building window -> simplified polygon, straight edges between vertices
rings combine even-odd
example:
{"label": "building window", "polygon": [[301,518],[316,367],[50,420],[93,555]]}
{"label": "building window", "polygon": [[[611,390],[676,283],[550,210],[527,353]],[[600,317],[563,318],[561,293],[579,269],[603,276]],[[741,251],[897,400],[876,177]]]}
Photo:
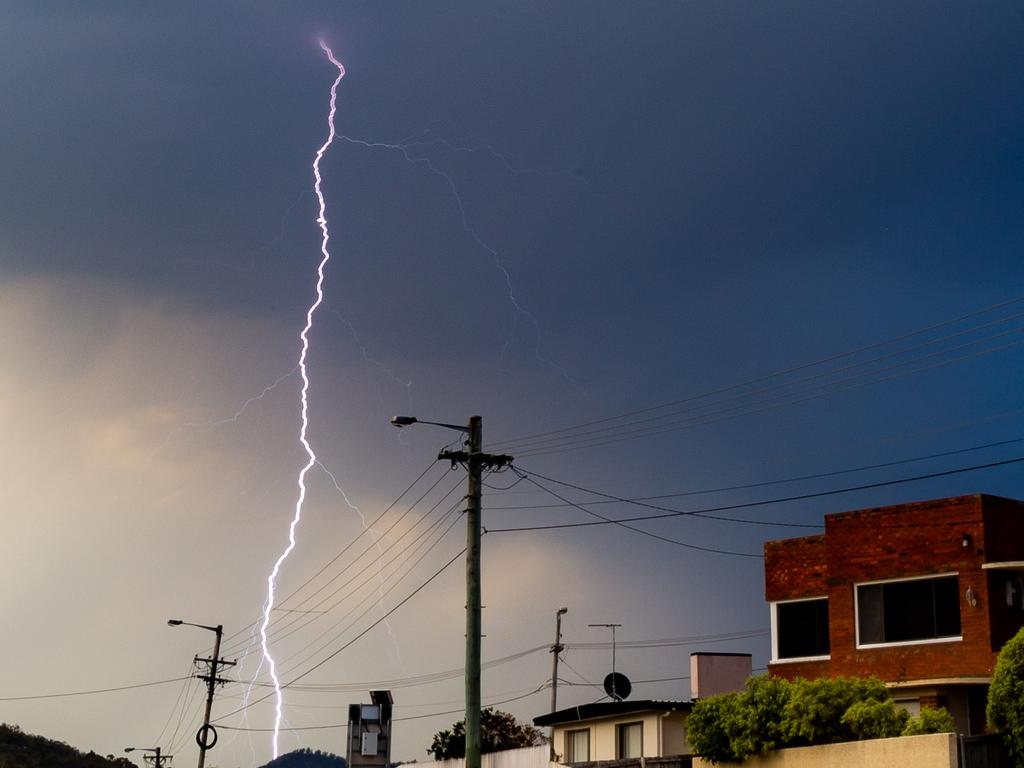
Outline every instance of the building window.
{"label": "building window", "polygon": [[780,602],[775,604],[775,659],[780,660],[826,657],[830,654],[828,598],[814,598],[814,599]]}
{"label": "building window", "polygon": [[887,582],[856,585],[857,629],[858,645],[869,645],[923,642],[947,639],[959,639],[961,635],[958,576],[954,574],[937,577],[918,578]]}
{"label": "building window", "polygon": [[639,758],[643,753],[643,722],[637,722],[617,725],[616,729],[617,743],[616,759]]}
{"label": "building window", "polygon": [[565,759],[567,763],[586,762],[590,761],[590,729],[568,730],[565,735]]}

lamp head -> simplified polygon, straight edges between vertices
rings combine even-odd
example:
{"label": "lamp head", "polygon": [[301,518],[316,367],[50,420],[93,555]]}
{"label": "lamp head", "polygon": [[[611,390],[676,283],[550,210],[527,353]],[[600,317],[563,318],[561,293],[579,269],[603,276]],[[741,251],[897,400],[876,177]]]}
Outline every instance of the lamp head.
{"label": "lamp head", "polygon": [[125,753],[130,753],[134,751],[136,749],[133,747],[128,747],[124,749]]}
{"label": "lamp head", "polygon": [[558,608],[557,615],[562,615],[567,613],[568,609],[567,607],[563,607],[559,609]]}
{"label": "lamp head", "polygon": [[416,417],[408,416],[393,416],[389,422],[394,426],[400,428],[414,424],[417,422]]}
{"label": "lamp head", "polygon": [[171,619],[166,622],[170,626],[179,626],[185,623],[181,620],[175,619]]}

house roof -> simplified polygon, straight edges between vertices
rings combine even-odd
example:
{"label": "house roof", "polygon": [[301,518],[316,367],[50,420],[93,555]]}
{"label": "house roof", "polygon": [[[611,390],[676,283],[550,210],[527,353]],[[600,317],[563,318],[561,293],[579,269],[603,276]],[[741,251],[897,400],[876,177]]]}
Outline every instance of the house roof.
{"label": "house roof", "polygon": [[647,711],[667,712],[678,711],[689,711],[693,702],[672,700],[634,700],[632,701],[610,701],[585,704],[561,710],[534,718],[533,724],[541,727],[608,717]]}

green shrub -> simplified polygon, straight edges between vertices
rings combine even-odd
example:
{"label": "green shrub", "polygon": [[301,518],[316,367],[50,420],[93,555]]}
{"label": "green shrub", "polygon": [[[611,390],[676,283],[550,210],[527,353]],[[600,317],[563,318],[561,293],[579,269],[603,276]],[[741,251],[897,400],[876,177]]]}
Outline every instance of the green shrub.
{"label": "green shrub", "polygon": [[1022,629],[1006,643],[1000,652],[989,690],[987,708],[987,717],[990,728],[1003,733],[1003,737],[1009,751],[1019,766],[1024,764],[1024,629]]}
{"label": "green shrub", "polygon": [[747,679],[746,690],[739,695],[738,702],[731,724],[727,731],[732,739],[733,751],[743,759],[753,755],[760,755],[785,746],[784,715],[793,687],[786,679],[765,676],[758,676]]}
{"label": "green shrub", "polygon": [[881,702],[890,699],[883,683],[876,678],[840,678],[807,680],[798,680],[794,686],[784,714],[786,743],[791,746],[814,745],[850,741],[858,738],[843,717],[849,708],[858,702]]}
{"label": "green shrub", "polygon": [[883,701],[859,701],[850,706],[841,718],[842,724],[847,727],[856,740],[897,737],[902,734],[910,718],[909,713],[904,709],[898,706],[890,699]]}
{"label": "green shrub", "polygon": [[955,724],[951,714],[946,708],[922,708],[919,716],[909,719],[902,733],[907,736],[939,733],[946,733],[955,731]]}
{"label": "green shrub", "polygon": [[727,729],[727,724],[735,721],[735,710],[738,706],[739,693],[731,693],[698,700],[694,705],[687,722],[688,737],[693,752],[715,763],[730,762],[738,762],[744,759],[735,753],[732,746],[732,739]]}
{"label": "green shrub", "polygon": [[740,762],[753,755],[762,755],[782,746],[782,722],[785,705],[789,695],[790,683],[783,679],[761,676],[748,678],[745,691],[731,693],[700,700],[695,704],[688,720],[689,741],[694,752],[715,763]]}
{"label": "green shrub", "polygon": [[696,701],[688,722],[689,740],[695,753],[715,763],[743,761],[748,757],[787,747],[821,744],[900,735],[909,718],[905,711],[895,706],[882,682],[876,679],[843,678],[787,681],[783,679],[763,676],[749,678],[744,691]]}

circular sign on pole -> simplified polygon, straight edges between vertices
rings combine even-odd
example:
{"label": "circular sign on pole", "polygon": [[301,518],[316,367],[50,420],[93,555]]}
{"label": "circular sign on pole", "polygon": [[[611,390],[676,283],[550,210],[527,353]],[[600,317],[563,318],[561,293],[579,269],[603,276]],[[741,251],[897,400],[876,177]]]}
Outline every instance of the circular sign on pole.
{"label": "circular sign on pole", "polygon": [[604,690],[614,701],[620,701],[627,698],[631,692],[631,683],[627,677],[621,673],[614,672],[607,675],[604,681]]}
{"label": "circular sign on pole", "polygon": [[205,724],[198,729],[195,738],[198,745],[201,749],[208,750],[212,748],[217,743],[218,737],[218,733],[213,725]]}

